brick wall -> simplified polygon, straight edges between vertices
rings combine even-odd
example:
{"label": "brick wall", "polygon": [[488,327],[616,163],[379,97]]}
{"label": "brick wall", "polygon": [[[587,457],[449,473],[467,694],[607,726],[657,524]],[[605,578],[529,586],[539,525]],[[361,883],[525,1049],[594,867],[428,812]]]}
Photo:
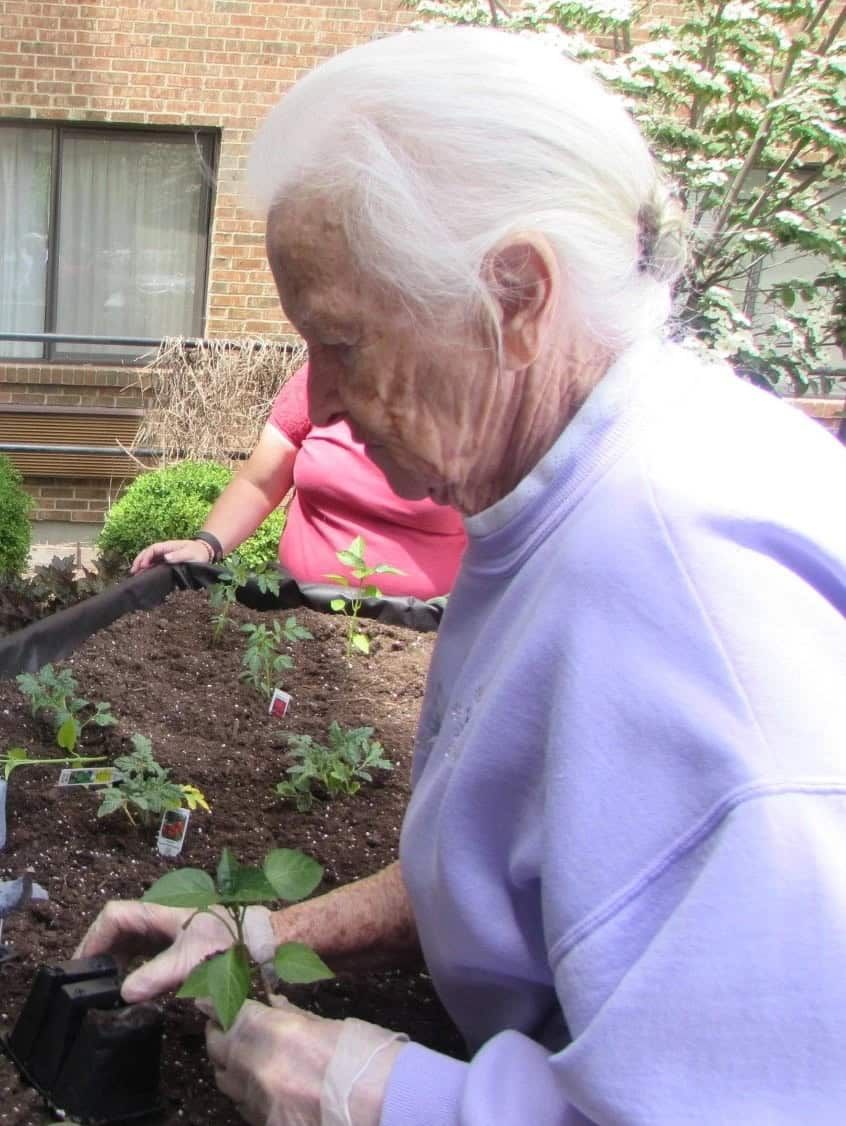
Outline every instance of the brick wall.
{"label": "brick wall", "polygon": [[[327,56],[408,21],[410,14],[399,10],[398,0],[338,0],[332,4],[270,0],[136,0],[118,4],[64,0],[0,0],[0,119],[58,120],[71,122],[213,127],[221,131],[217,189],[211,238],[205,336],[288,336],[264,256],[262,226],[240,203],[239,192],[249,144],[258,122],[291,83]],[[0,365],[0,403],[107,406],[142,406],[131,369],[15,362]],[[38,503],[37,519],[97,520],[114,492],[107,484],[86,479],[26,479]]]}

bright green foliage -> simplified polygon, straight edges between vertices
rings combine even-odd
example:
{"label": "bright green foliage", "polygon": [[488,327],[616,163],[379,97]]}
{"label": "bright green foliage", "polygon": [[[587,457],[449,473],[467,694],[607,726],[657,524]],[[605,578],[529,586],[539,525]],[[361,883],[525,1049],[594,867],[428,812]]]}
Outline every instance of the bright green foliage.
{"label": "bright green foliage", "polygon": [[21,574],[27,562],[31,540],[31,530],[29,515],[34,503],[22,485],[22,475],[6,456],[0,454],[0,577],[7,579]]}
{"label": "bright green foliage", "polygon": [[[181,997],[210,997],[223,1030],[230,1028],[249,993],[250,983],[249,955],[244,938],[244,916],[249,905],[279,901],[296,902],[309,896],[321,881],[323,870],[317,862],[298,851],[285,849],[273,850],[267,855],[261,868],[242,866],[227,847],[223,852],[214,880],[202,870],[188,868],[169,873],[155,882],[142,898],[146,901],[173,907],[193,908],[196,913],[207,912],[216,907],[232,933],[234,943],[227,951],[209,958],[191,971],[177,994]],[[286,943],[277,948],[273,963],[275,971],[282,980],[292,984],[303,984],[335,976],[312,949],[300,943]]]}
{"label": "bright green foliage", "polygon": [[[78,695],[78,684],[68,669],[55,670],[52,664],[47,663],[36,674],[22,673],[15,678],[22,693],[28,698],[32,715],[44,714],[54,725],[57,745],[73,756],[84,729],[90,725],[101,727],[114,726],[117,722],[110,709],[110,704],[101,702],[93,704]],[[93,707],[93,712],[84,718],[83,713]]]}
{"label": "bright green foliage", "polygon": [[399,569],[384,563],[371,567],[365,562],[366,543],[361,535],[353,540],[348,549],[335,553],[340,562],[350,570],[354,584],[348,576],[331,572],[325,576],[340,586],[352,587],[353,591],[351,596],[332,599],[329,604],[331,609],[348,616],[347,649],[348,656],[355,650],[369,655],[370,645],[369,638],[359,628],[359,615],[364,598],[382,598],[382,591],[375,585],[367,581],[374,576],[381,574],[404,574]]}
{"label": "bright green foliage", "polygon": [[239,676],[267,697],[271,697],[282,671],[293,667],[293,660],[287,653],[281,652],[283,646],[299,640],[313,639],[313,635],[306,629],[298,625],[295,616],[289,616],[283,625],[278,621],[273,622],[272,629],[268,629],[264,624],[254,625],[249,623],[242,625],[241,629],[247,636],[247,647],[242,659],[243,670]]}
{"label": "bright green foliage", "polygon": [[308,735],[289,735],[290,755],[297,761],[285,772],[290,776],[276,785],[276,793],[284,799],[294,801],[298,810],[307,811],[312,808],[316,791],[321,791],[331,799],[339,795],[353,795],[359,791],[362,781],[372,782],[372,769],[393,770],[393,765],[385,756],[382,744],[372,739],[373,727],[343,728],[335,721],[331,722],[328,733],[328,745],[317,743]]}
{"label": "bright green foliage", "polygon": [[[652,17],[653,5],[628,0],[506,4],[489,0],[404,0],[430,21],[484,24],[494,22],[509,30],[539,32],[588,64],[607,84],[621,93],[680,192],[692,221],[692,256],[677,295],[677,334],[710,347],[730,360],[739,372],[759,383],[801,391],[831,387],[830,369],[838,349],[846,350],[846,212],[844,208],[844,158],[846,154],[846,9],[830,0],[677,0],[678,23]],[[758,285],[760,271],[779,264],[780,279]]]}
{"label": "bright green foliage", "polygon": [[[214,462],[185,461],[166,468],[148,472],[139,476],[110,510],[98,543],[99,549],[119,555],[127,566],[139,551],[151,543],[164,540],[192,538],[204,522],[212,506],[232,478],[232,469]],[[285,518],[283,510],[275,510],[240,548],[241,556],[252,566],[275,560]]]}
{"label": "bright green foliage", "polygon": [[36,765],[68,765],[79,766],[84,763],[88,763],[102,761],[104,756],[85,756],[71,755],[61,758],[31,758],[27,750],[21,747],[10,747],[6,752],[0,752],[0,767],[2,767],[3,777],[6,781],[15,769],[21,766]]}
{"label": "bright green foliage", "polygon": [[131,809],[139,813],[146,824],[152,815],[161,815],[167,810],[183,808],[195,809],[198,805],[209,811],[209,807],[202,792],[193,786],[176,784],[169,780],[169,771],[161,766],[153,756],[151,740],[144,736],[135,733],[131,738],[133,752],[114,759],[114,766],[121,776],[100,794],[102,801],[98,811],[98,817],[106,816],[120,810],[124,812],[132,824],[136,824]]}
{"label": "bright green foliage", "polygon": [[214,586],[210,588],[209,599],[210,605],[219,612],[212,617],[213,627],[213,643],[218,642],[230,617],[230,612],[237,598],[237,592],[252,579],[261,592],[279,595],[280,577],[273,563],[264,562],[254,565],[248,562],[241,554],[236,552],[230,555]]}

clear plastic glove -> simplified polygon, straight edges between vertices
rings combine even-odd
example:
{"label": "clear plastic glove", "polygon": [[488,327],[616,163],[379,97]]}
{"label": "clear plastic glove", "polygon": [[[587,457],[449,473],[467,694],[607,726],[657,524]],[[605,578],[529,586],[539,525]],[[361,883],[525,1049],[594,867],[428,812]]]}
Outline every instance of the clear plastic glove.
{"label": "clear plastic glove", "polygon": [[[122,997],[129,1003],[146,1001],[179,987],[192,969],[211,954],[227,949],[233,942],[231,931],[214,911],[197,914],[190,908],[174,908],[135,901],[113,901],[108,903],[91,926],[76,951],[75,958],[111,953],[123,967],[136,955],[158,955],[127,977],[122,986]],[[270,910],[257,906],[248,908],[244,923],[245,939],[252,958],[260,964],[272,959],[277,942],[270,923]]]}
{"label": "clear plastic glove", "polygon": [[[405,1038],[365,1022],[328,1020],[300,1010],[282,997],[274,997],[270,1007],[251,1001],[245,1003],[229,1033],[224,1033],[212,1019],[206,1027],[206,1044],[219,1089],[233,1101],[242,1117],[253,1126],[378,1126],[388,1075]],[[209,1016],[213,1012],[208,1002],[197,1003]]]}
{"label": "clear plastic glove", "polygon": [[208,549],[202,541],[185,539],[157,542],[152,544],[142,550],[135,558],[130,569],[130,574],[135,575],[163,561],[169,563],[195,562],[202,563],[209,563],[210,557]]}

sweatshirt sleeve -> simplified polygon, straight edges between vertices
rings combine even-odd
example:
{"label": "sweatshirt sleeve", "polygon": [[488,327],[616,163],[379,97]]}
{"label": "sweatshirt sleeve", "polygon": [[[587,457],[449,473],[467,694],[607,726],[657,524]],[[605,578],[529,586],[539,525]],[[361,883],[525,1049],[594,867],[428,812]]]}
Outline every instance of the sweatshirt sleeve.
{"label": "sweatshirt sleeve", "polygon": [[467,1065],[412,1044],[402,1051],[390,1076],[381,1126],[667,1126],[765,1122],[770,1126],[841,1126],[846,1098],[846,879],[846,783],[815,779],[747,786],[730,795],[667,856],[549,949],[556,990],[573,1037],[569,1046],[552,1054],[520,1033],[504,1031],[487,1042]]}

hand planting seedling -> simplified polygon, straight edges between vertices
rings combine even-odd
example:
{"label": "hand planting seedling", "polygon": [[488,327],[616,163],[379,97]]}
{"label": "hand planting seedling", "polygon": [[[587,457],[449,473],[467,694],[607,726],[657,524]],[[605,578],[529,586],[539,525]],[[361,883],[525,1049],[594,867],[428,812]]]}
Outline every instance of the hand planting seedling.
{"label": "hand planting seedling", "polygon": [[146,825],[152,816],[187,806],[191,811],[199,806],[208,811],[210,807],[201,791],[192,785],[181,785],[169,781],[169,771],[161,766],[153,756],[151,741],[143,735],[135,734],[131,737],[133,752],[114,759],[114,765],[121,777],[101,792],[102,802],[96,814],[101,818],[122,809],[132,824],[137,824],[132,813],[133,807]]}
{"label": "hand planting seedling", "polygon": [[247,647],[242,659],[243,670],[239,676],[267,697],[271,697],[279,676],[283,670],[293,667],[293,659],[280,651],[284,644],[313,638],[311,632],[298,625],[295,616],[289,616],[283,625],[275,620],[271,631],[264,625],[245,624],[240,628],[247,636]]}
{"label": "hand planting seedling", "polygon": [[[366,546],[363,536],[358,536],[353,540],[348,549],[335,553],[340,562],[350,569],[353,579],[358,581],[350,598],[339,597],[331,600],[329,604],[331,609],[348,617],[347,646],[347,656],[355,649],[365,654],[370,654],[370,639],[359,628],[359,615],[364,598],[382,598],[382,592],[377,586],[367,581],[375,575],[384,574],[402,575],[404,572],[390,565],[382,563],[372,567],[368,566],[364,557]],[[328,573],[325,577],[342,586],[354,587],[349,577],[335,573]]]}
{"label": "hand planting seedling", "polygon": [[[157,880],[143,896],[142,901],[173,907],[191,908],[195,911],[183,925],[186,929],[197,915],[208,912],[216,915],[230,932],[234,945],[195,966],[177,993],[178,997],[211,998],[219,1024],[225,1030],[231,1027],[250,990],[250,957],[245,934],[245,917],[249,907],[276,901],[297,902],[310,895],[321,881],[323,869],[317,862],[298,851],[285,849],[273,850],[265,858],[261,868],[240,865],[227,847],[218,865],[215,880],[202,870],[187,868],[171,872]],[[278,946],[273,957],[273,968],[280,979],[290,984],[305,984],[334,977],[333,973],[313,950],[301,943],[289,942]]]}
{"label": "hand planting seedling", "polygon": [[328,746],[315,742],[309,735],[290,735],[291,757],[299,760],[285,771],[291,777],[278,783],[275,789],[277,794],[285,800],[295,801],[298,811],[305,812],[312,808],[316,789],[322,789],[329,799],[341,794],[353,795],[359,791],[362,781],[372,782],[372,769],[393,771],[393,764],[385,757],[382,743],[371,739],[373,727],[365,727],[345,729],[333,720],[328,731]]}
{"label": "hand planting seedling", "polygon": [[253,578],[262,593],[271,593],[275,595],[279,593],[280,576],[271,564],[263,563],[253,568],[235,552],[229,558],[215,585],[210,588],[209,597],[210,605],[219,612],[212,617],[213,629],[213,643],[217,643],[220,639],[228,621],[239,590]]}
{"label": "hand planting seedling", "polygon": [[[76,681],[68,669],[55,670],[52,664],[47,663],[34,674],[25,673],[17,676],[16,681],[20,690],[28,698],[32,716],[44,715],[48,717],[54,726],[56,742],[59,747],[73,754],[84,729],[90,725],[101,727],[113,726],[118,722],[111,712],[110,704],[101,702],[93,704],[78,695],[79,688]],[[93,713],[82,719],[82,712],[91,707],[95,708]]]}

